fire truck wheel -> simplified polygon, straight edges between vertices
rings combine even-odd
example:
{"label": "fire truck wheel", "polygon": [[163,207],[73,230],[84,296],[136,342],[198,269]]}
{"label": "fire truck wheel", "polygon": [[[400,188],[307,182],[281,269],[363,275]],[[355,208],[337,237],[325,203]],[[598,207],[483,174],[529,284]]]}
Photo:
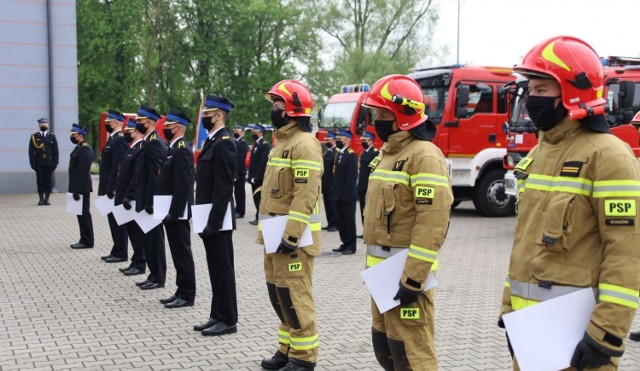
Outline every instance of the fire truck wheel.
{"label": "fire truck wheel", "polygon": [[515,215],[515,197],[510,196],[505,193],[504,180],[505,171],[501,169],[495,169],[486,173],[480,180],[477,185],[473,195],[473,202],[475,207],[478,212],[485,216],[492,217],[501,217]]}

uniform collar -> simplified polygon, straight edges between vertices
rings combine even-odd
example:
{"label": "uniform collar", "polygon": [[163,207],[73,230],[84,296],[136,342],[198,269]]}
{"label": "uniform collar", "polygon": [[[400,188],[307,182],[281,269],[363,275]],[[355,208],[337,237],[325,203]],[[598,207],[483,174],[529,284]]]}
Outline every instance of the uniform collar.
{"label": "uniform collar", "polygon": [[293,120],[291,121],[279,128],[275,130],[276,137],[280,139],[285,139],[292,136],[293,135],[301,130],[297,122],[298,121]]}
{"label": "uniform collar", "polygon": [[221,129],[225,128],[225,126],[221,126],[221,127],[217,129],[208,135],[208,137],[211,141],[217,132],[218,133]]}
{"label": "uniform collar", "polygon": [[144,139],[138,139],[134,141],[131,145],[131,147],[133,147],[138,143],[142,141]]}
{"label": "uniform collar", "polygon": [[399,131],[390,136],[388,141],[383,145],[382,150],[389,153],[397,152],[408,145],[414,138],[412,134],[408,131]]}
{"label": "uniform collar", "polygon": [[573,137],[584,129],[583,125],[578,121],[565,118],[549,130],[541,132],[541,139],[539,140],[552,144],[556,144],[562,141],[569,136]]}
{"label": "uniform collar", "polygon": [[180,136],[178,137],[173,139],[170,144],[170,148],[173,148],[173,145],[178,141],[184,137],[185,136]]}
{"label": "uniform collar", "polygon": [[116,134],[122,131],[123,130],[116,130],[110,134],[111,137],[115,137]]}

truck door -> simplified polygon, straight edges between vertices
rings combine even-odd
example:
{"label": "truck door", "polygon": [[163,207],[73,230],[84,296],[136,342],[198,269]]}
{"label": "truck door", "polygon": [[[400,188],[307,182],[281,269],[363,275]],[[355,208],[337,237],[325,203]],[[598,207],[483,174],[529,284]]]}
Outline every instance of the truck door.
{"label": "truck door", "polygon": [[[475,82],[461,82],[456,85],[455,90],[456,101],[454,114],[455,120],[446,124],[450,127],[449,148],[449,155],[455,157],[472,157],[485,148],[504,147],[503,139],[504,135],[501,131],[500,117],[505,115],[497,115],[498,106],[497,101],[497,86],[491,83]],[[468,88],[468,100],[466,92]]]}

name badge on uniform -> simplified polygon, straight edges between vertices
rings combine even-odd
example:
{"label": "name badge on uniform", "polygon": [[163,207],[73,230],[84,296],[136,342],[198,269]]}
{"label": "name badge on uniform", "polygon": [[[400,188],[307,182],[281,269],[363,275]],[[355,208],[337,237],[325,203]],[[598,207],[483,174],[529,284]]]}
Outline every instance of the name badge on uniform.
{"label": "name badge on uniform", "polygon": [[605,224],[609,226],[633,226],[635,222],[635,218],[637,214],[636,207],[636,200],[611,199],[605,200],[604,204]]}

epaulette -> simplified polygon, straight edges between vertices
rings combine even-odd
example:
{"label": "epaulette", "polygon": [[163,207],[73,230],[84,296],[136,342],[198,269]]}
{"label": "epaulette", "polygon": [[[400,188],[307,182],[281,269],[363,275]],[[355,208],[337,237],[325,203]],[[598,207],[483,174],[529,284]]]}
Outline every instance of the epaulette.
{"label": "epaulette", "polygon": [[120,137],[124,137],[124,135],[121,131],[116,134]]}
{"label": "epaulette", "polygon": [[225,140],[229,139],[229,136],[222,136],[221,139]]}
{"label": "epaulette", "polygon": [[82,145],[83,147],[87,147],[89,145],[85,142],[83,142]]}
{"label": "epaulette", "polygon": [[348,153],[352,154],[353,153],[355,152],[350,148],[348,148]]}
{"label": "epaulette", "polygon": [[150,142],[152,140],[157,140],[157,133],[155,133],[149,137]]}
{"label": "epaulette", "polygon": [[184,140],[180,140],[178,143],[178,148],[186,148],[186,145]]}

